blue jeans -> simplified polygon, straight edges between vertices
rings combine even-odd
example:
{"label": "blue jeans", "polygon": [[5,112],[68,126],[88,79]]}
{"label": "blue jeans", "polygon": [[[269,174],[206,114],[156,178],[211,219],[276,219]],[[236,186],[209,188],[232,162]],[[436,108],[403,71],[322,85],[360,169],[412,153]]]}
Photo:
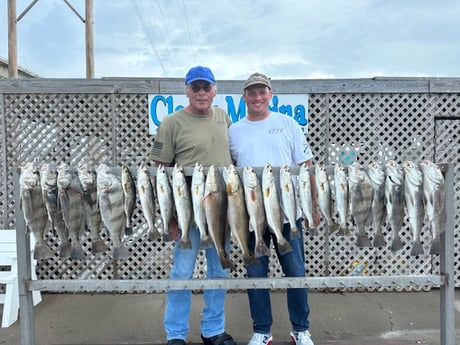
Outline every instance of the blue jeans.
{"label": "blue jeans", "polygon": [[[299,229],[300,237],[292,239],[290,236],[290,225],[284,223],[283,234],[291,245],[293,250],[287,254],[281,255],[278,250],[276,238],[267,228],[264,235],[264,240],[268,247],[272,238],[277,255],[284,274],[287,277],[305,277],[305,259],[302,224],[300,219],[296,222]],[[269,289],[247,289],[251,316],[253,323],[253,332],[265,334],[270,333],[271,326],[273,322]],[[309,315],[308,292],[308,288],[292,288],[287,290],[287,303],[289,316],[293,331],[304,331],[309,329]],[[269,269],[269,256],[263,256],[258,258],[260,263],[247,265],[247,274],[249,278],[260,277],[267,277]],[[250,250],[254,251],[255,241],[255,236],[253,231],[250,234],[249,246]]]}
{"label": "blue jeans", "polygon": [[[189,330],[189,319],[191,308],[191,290],[171,290],[166,293],[167,297],[164,324],[167,340],[176,339],[181,339],[185,340]],[[225,320],[224,309],[226,293],[226,289],[205,289],[203,294],[204,300],[204,308],[202,312],[201,333],[204,337],[211,337],[222,333],[225,329]],[[175,242],[173,267],[170,275],[170,279],[191,279],[193,276],[196,260],[200,250],[200,233],[195,225],[190,228],[189,233],[192,249],[183,249],[178,247],[178,240]],[[229,269],[223,269],[216,250],[214,246],[205,249],[205,253],[207,264],[207,278],[228,278],[230,271]],[[229,248],[229,239],[226,247]]]}

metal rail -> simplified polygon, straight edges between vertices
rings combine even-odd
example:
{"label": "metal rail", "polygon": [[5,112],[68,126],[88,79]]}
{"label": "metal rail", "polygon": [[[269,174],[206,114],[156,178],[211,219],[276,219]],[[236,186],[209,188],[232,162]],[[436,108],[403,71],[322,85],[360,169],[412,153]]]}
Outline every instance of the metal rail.
{"label": "metal rail", "polygon": [[211,279],[171,280],[167,279],[153,280],[31,280],[30,251],[29,235],[27,235],[24,217],[20,207],[19,184],[19,168],[14,171],[16,214],[19,288],[21,345],[35,345],[34,313],[33,308],[32,291],[38,290],[45,291],[82,291],[89,292],[171,290],[219,288],[232,289],[265,288],[275,289],[282,288],[296,288],[300,287],[317,288],[372,287],[440,286],[440,335],[441,345],[456,345],[455,320],[455,311],[454,307],[455,297],[454,243],[454,163],[440,165],[445,174],[446,192],[446,208],[447,218],[445,231],[442,236],[442,249],[440,257],[440,275],[361,276],[357,277],[325,277],[234,279]]}

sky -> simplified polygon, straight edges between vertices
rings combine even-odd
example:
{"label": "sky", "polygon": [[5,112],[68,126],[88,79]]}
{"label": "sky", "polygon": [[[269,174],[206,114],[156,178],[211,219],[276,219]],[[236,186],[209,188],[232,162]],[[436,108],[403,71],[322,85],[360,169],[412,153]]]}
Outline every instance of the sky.
{"label": "sky", "polygon": [[[325,79],[391,77],[460,77],[460,1],[455,0],[232,0],[94,0],[94,77],[184,77],[189,68],[198,65],[210,66],[218,80],[242,80],[255,71],[265,73],[273,79]],[[17,22],[17,53],[18,65],[44,78],[86,78],[85,40],[85,25],[63,0],[40,0]],[[0,58],[8,59],[8,35],[7,0],[0,0]],[[81,16],[85,17],[85,0],[67,0]],[[33,0],[16,0],[17,18]]]}

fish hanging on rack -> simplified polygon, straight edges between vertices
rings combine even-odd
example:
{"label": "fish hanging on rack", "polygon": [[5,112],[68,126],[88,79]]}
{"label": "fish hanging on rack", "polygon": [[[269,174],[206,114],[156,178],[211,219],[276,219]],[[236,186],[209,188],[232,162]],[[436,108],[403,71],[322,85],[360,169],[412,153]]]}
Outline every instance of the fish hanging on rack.
{"label": "fish hanging on rack", "polygon": [[97,176],[95,168],[89,163],[83,163],[78,166],[77,171],[80,182],[83,192],[83,203],[85,226],[90,233],[91,241],[91,250],[93,254],[101,253],[107,251],[108,248],[101,236],[102,228],[102,222],[99,205],[97,198]]}
{"label": "fish hanging on rack", "polygon": [[51,229],[57,233],[60,242],[59,249],[59,257],[64,258],[69,258],[71,255],[71,244],[68,230],[65,224],[61,209],[59,205],[58,197],[57,176],[58,175],[56,163],[52,162],[43,164],[40,169],[40,181],[44,202],[48,217]]}
{"label": "fish hanging on rack", "polygon": [[390,160],[386,162],[385,197],[385,203],[386,207],[388,224],[389,224],[392,231],[391,251],[396,252],[404,247],[400,237],[399,233],[402,227],[405,213],[404,212],[404,173],[401,166],[395,160]]}
{"label": "fish hanging on rack", "polygon": [[423,247],[421,241],[421,232],[425,215],[423,196],[423,174],[418,165],[411,161],[407,160],[403,162],[404,178],[404,194],[406,211],[412,236],[412,243],[410,255],[415,256],[424,254]]}
{"label": "fish hanging on rack", "polygon": [[20,206],[23,212],[26,227],[26,231],[32,232],[34,239],[34,259],[39,260],[46,259],[54,257],[54,253],[44,240],[44,235],[47,228],[48,218],[44,204],[42,191],[40,183],[40,177],[38,169],[34,162],[28,162],[22,166],[19,179],[20,191]]}
{"label": "fish hanging on rack", "polygon": [[332,233],[338,230],[338,224],[334,221],[332,212],[333,208],[332,200],[331,189],[327,172],[326,167],[323,163],[315,164],[315,178],[316,186],[318,197],[318,203],[320,211],[322,215],[326,222],[328,229],[329,233]]}
{"label": "fish hanging on rack", "polygon": [[430,254],[440,254],[441,250],[441,235],[445,230],[446,219],[445,202],[445,182],[444,177],[438,165],[428,160],[425,160],[420,163],[420,167],[423,173],[423,189],[426,213],[431,227],[432,241],[430,249]]}
{"label": "fish hanging on rack", "polygon": [[258,261],[250,251],[248,246],[249,234],[249,218],[247,210],[245,206],[243,186],[237,170],[232,164],[227,167],[223,167],[223,177],[226,184],[226,191],[228,203],[227,212],[227,218],[232,237],[235,239],[243,253],[243,261],[246,266],[258,262]]}
{"label": "fish hanging on rack", "polygon": [[261,185],[258,177],[252,166],[244,166],[242,179],[245,196],[245,203],[249,218],[249,230],[254,232],[255,238],[255,246],[254,253],[255,257],[268,256],[271,254],[270,250],[264,241],[263,237],[266,230],[267,225]]}
{"label": "fish hanging on rack", "polygon": [[62,162],[59,166],[57,180],[59,203],[65,223],[71,239],[71,259],[83,259],[85,255],[81,242],[83,236],[85,231],[85,227],[83,203],[83,192],[81,184],[76,171],[69,164]]}
{"label": "fish hanging on rack", "polygon": [[113,172],[111,168],[104,164],[99,164],[96,169],[97,175],[97,193],[101,216],[103,223],[108,230],[113,244],[113,259],[127,259],[130,255],[129,249],[125,247],[122,242],[122,235],[124,234],[126,223],[124,209],[124,195],[121,181]]}
{"label": "fish hanging on rack", "polygon": [[264,167],[262,174],[262,186],[264,207],[268,226],[270,230],[276,237],[280,254],[283,255],[293,250],[292,247],[283,234],[283,215],[278,195],[277,185],[271,164],[267,163]]}
{"label": "fish hanging on rack", "polygon": [[314,221],[314,212],[317,205],[313,201],[312,187],[311,182],[311,178],[308,165],[305,163],[300,166],[299,170],[298,181],[298,193],[300,201],[300,205],[302,212],[308,223],[307,228],[311,236],[315,236],[318,235],[317,227]]}
{"label": "fish hanging on rack", "polygon": [[373,247],[369,239],[366,229],[367,224],[371,208],[373,193],[373,187],[371,182],[367,173],[359,163],[356,162],[348,167],[349,177],[350,208],[351,215],[357,228],[357,236],[356,243],[358,247]]}
{"label": "fish hanging on rack", "polygon": [[348,177],[345,168],[341,163],[337,163],[334,167],[335,202],[336,207],[339,218],[339,226],[338,235],[345,236],[350,236],[351,234],[350,230],[347,225],[348,219],[349,204]]}
{"label": "fish hanging on rack", "polygon": [[371,214],[372,228],[374,232],[373,247],[383,247],[387,244],[382,230],[386,215],[385,200],[385,172],[382,165],[374,161],[368,164],[368,175],[373,186],[373,195],[371,207]]}

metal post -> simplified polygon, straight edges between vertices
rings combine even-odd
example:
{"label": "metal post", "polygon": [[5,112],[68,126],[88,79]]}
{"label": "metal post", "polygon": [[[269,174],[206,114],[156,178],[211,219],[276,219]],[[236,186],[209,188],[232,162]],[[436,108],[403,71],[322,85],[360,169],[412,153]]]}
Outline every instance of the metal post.
{"label": "metal post", "polygon": [[15,204],[16,224],[17,254],[18,276],[19,305],[20,311],[21,345],[35,345],[35,336],[33,310],[33,300],[32,291],[28,287],[28,283],[31,279],[31,268],[30,245],[30,234],[26,234],[26,227],[23,213],[20,204],[20,192],[19,179],[20,169],[16,168],[14,172],[14,186]]}
{"label": "metal post", "polygon": [[441,345],[456,345],[455,318],[455,278],[454,255],[454,187],[454,169],[455,167],[453,163],[448,163],[445,174],[446,198],[445,205],[447,218],[446,219],[446,227],[442,237],[443,241],[443,249],[440,256],[440,274],[446,277],[446,283],[440,286],[440,340]]}

